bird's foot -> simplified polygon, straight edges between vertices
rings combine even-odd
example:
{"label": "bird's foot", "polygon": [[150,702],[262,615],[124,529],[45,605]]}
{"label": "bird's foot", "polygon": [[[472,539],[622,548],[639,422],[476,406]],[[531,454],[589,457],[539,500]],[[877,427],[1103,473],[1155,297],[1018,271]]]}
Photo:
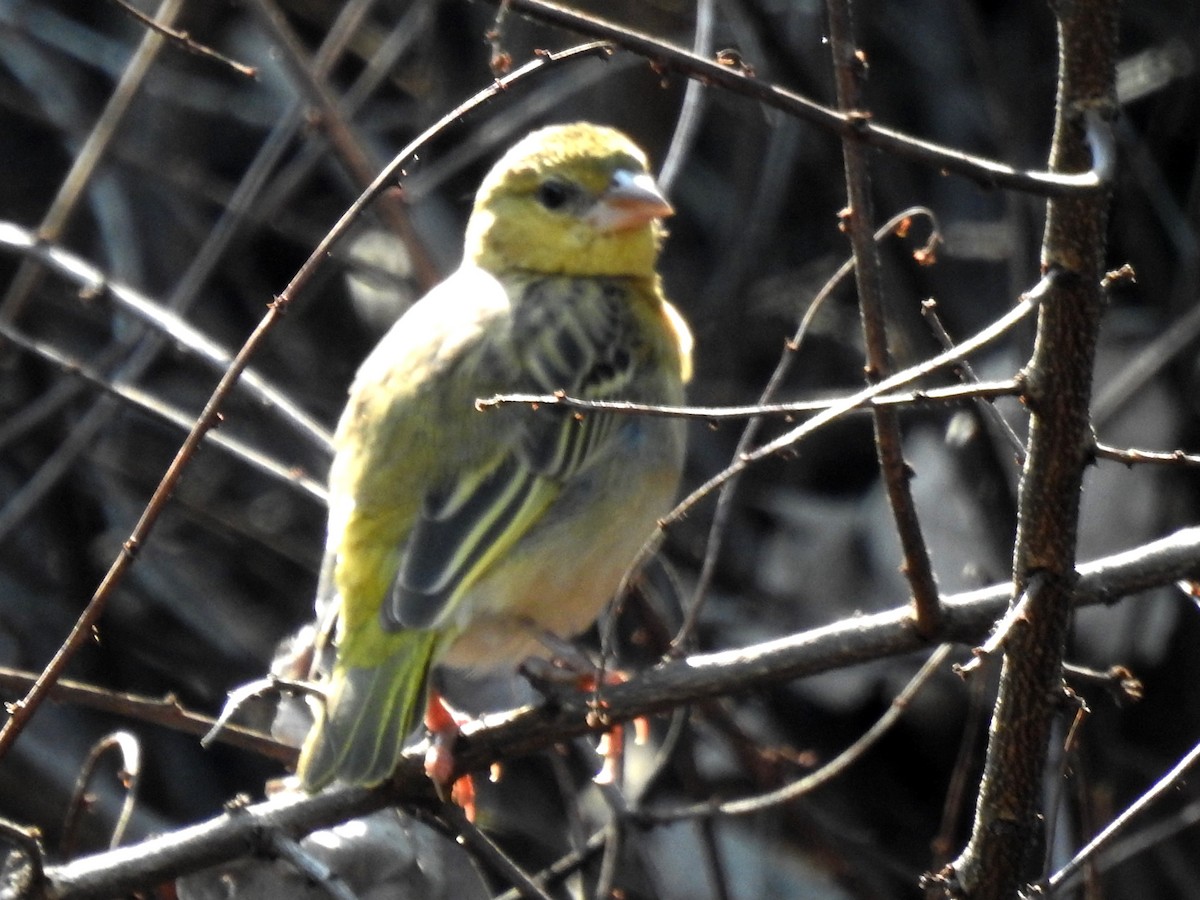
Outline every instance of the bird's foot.
{"label": "bird's foot", "polygon": [[[603,759],[603,765],[592,780],[598,784],[613,784],[619,780],[623,767],[627,724],[619,723],[613,725],[601,735],[596,750]],[[589,680],[586,676],[580,678],[580,689],[595,694],[600,685],[621,684],[629,679],[624,672],[605,671],[593,674]],[[634,745],[643,746],[649,739],[649,723],[647,718],[640,716],[631,720],[634,733]],[[603,699],[598,697],[589,718],[603,723],[606,717]]]}
{"label": "bird's foot", "polygon": [[[551,661],[535,657],[525,662],[521,667],[522,672],[538,690],[551,699],[566,684],[574,691],[596,695],[600,686],[623,683],[629,678],[623,672],[600,669],[577,648],[572,647],[569,653],[559,654]],[[624,754],[626,724],[612,724],[601,736],[596,750],[605,759],[600,770],[594,777],[595,783],[612,784],[619,778]],[[645,743],[649,735],[649,721],[643,717],[633,719],[634,743],[639,746]],[[604,725],[606,720],[603,698],[597,698],[588,719],[591,725]]]}
{"label": "bird's foot", "polygon": [[474,822],[476,810],[476,796],[473,778],[468,774],[455,777],[456,764],[453,753],[454,746],[460,735],[462,727],[470,718],[450,708],[437,692],[431,690],[425,716],[425,724],[430,734],[429,744],[424,763],[426,774],[433,782],[440,796],[461,807],[470,822]]}

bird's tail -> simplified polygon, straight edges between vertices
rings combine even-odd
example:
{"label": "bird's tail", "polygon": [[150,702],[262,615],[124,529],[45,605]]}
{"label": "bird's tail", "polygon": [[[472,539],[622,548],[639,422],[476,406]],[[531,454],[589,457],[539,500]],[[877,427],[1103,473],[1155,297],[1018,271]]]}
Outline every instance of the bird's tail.
{"label": "bird's tail", "polygon": [[415,725],[425,703],[425,687],[440,635],[433,631],[413,630],[390,636],[391,652],[379,665],[355,667],[340,661],[334,667],[324,701],[301,752],[297,771],[304,789],[315,792],[336,779],[351,785],[370,786],[384,781],[396,767],[405,740]]}

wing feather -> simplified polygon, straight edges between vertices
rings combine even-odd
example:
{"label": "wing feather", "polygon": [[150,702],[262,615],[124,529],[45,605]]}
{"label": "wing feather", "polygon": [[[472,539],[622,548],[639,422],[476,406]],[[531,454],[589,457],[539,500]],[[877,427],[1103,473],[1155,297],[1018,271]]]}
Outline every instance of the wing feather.
{"label": "wing feather", "polygon": [[[524,411],[504,454],[427,490],[414,525],[407,536],[391,598],[381,611],[384,624],[388,629],[436,627],[451,618],[458,600],[496,560],[506,555],[540,517],[561,490],[561,485],[603,450],[615,430],[616,417],[607,413],[575,414],[567,410],[546,408]],[[521,382],[502,389],[551,393],[558,391],[589,399],[620,397],[633,374],[628,303],[617,280],[541,278],[523,284],[521,300],[515,304],[513,333],[522,336],[524,344],[512,348],[522,372]]]}

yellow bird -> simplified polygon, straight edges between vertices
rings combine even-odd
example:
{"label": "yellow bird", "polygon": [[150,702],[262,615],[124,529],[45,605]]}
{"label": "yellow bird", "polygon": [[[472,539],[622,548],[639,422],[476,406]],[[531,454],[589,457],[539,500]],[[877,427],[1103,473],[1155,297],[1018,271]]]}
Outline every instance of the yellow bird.
{"label": "yellow bird", "polygon": [[371,786],[389,777],[425,705],[430,668],[441,663],[478,673],[495,672],[544,652],[543,635],[571,636],[588,627],[615,591],[623,573],[676,494],[685,451],[685,427],[678,419],[507,407],[481,413],[475,400],[502,393],[563,391],[574,397],[679,405],[690,370],[691,336],[682,318],[664,297],[655,267],[670,206],[648,172],[646,157],[626,136],[610,128],[579,122],[532,132],[500,159],[481,184],[468,224],[463,265],[401,317],[359,368],[336,433],[323,593],[337,605],[336,657],[315,723],[302,750],[298,771],[303,787],[312,792],[334,781]]}

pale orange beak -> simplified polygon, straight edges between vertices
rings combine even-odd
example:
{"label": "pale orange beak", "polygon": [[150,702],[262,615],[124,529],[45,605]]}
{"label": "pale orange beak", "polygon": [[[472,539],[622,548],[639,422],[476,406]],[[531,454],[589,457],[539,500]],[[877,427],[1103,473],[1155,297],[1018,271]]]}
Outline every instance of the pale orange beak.
{"label": "pale orange beak", "polygon": [[612,232],[637,228],[653,220],[670,216],[675,212],[650,174],[636,173],[622,169],[615,172],[612,181],[584,217],[587,222],[603,232]]}

